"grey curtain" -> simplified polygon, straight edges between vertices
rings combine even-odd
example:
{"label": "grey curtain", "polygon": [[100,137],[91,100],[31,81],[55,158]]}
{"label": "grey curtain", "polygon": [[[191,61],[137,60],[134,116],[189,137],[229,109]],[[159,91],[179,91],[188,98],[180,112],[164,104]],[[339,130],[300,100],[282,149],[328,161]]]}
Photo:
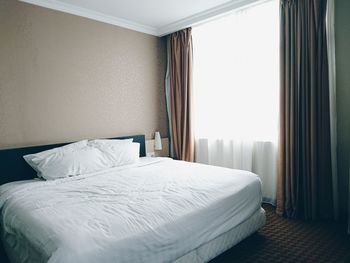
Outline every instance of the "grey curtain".
{"label": "grey curtain", "polygon": [[170,136],[171,136],[170,144],[172,156],[173,157],[180,160],[190,161],[194,161],[194,141],[192,125],[192,62],[193,56],[191,27],[171,34],[168,37],[167,51],[168,53],[168,61],[166,81],[166,90],[167,106],[169,121]]}
{"label": "grey curtain", "polygon": [[329,85],[328,74],[326,27],[326,0],[282,0],[280,6],[280,86],[280,129],[278,175],[277,210],[278,214],[290,217],[297,217],[307,219],[329,218],[333,215],[332,201],[332,179],[330,133]]}

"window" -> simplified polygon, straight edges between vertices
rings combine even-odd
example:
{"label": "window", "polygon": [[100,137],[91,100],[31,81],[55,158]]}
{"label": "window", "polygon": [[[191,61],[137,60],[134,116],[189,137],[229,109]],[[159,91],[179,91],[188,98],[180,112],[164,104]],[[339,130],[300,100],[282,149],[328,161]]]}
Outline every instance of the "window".
{"label": "window", "polygon": [[231,139],[255,141],[277,141],[278,131],[279,65],[279,12],[278,1],[267,1],[242,9],[224,17],[197,27],[193,28],[194,62],[194,126],[196,138]]}

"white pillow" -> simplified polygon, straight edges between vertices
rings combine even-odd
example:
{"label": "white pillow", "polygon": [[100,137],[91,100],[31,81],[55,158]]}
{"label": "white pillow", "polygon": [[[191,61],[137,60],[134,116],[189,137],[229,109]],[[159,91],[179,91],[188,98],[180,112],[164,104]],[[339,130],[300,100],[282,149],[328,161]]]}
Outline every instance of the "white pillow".
{"label": "white pillow", "polygon": [[106,145],[116,146],[126,144],[130,144],[133,142],[133,138],[129,138],[131,139],[100,139],[90,140],[88,143],[88,145],[95,147],[102,147]]}
{"label": "white pillow", "polygon": [[112,163],[113,167],[136,163],[139,161],[140,145],[141,144],[137,143],[131,142],[133,143],[113,144],[104,144],[96,145],[96,147],[105,153],[110,163]]}
{"label": "white pillow", "polygon": [[47,180],[51,180],[95,172],[108,168],[112,167],[112,164],[109,160],[106,154],[105,154],[97,148],[88,146],[89,145],[79,148],[62,149],[58,148],[57,150],[52,152],[48,154],[39,153],[37,157],[31,158],[31,162],[35,164],[35,170],[39,171],[42,177]]}
{"label": "white pillow", "polygon": [[42,177],[40,170],[37,168],[37,164],[34,162],[33,161],[34,158],[45,158],[45,156],[47,156],[57,152],[71,151],[73,149],[78,149],[84,147],[88,144],[88,141],[86,140],[82,140],[77,142],[69,144],[59,147],[48,150],[33,154],[26,155],[24,156],[23,157],[28,164],[37,172],[37,176],[40,177]]}

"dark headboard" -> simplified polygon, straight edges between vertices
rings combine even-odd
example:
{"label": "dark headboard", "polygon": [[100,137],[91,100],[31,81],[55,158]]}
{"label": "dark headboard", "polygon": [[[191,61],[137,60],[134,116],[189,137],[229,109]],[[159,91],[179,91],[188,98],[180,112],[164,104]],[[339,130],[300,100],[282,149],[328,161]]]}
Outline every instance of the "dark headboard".
{"label": "dark headboard", "polygon": [[[58,144],[45,145],[29,147],[9,149],[0,150],[0,185],[9,182],[23,180],[32,179],[36,177],[36,172],[27,164],[23,158],[24,155],[35,153],[47,150],[65,145],[70,143],[62,143]],[[140,143],[140,157],[146,156],[145,141],[145,135],[136,135],[134,136],[126,136],[122,137],[112,138],[110,139],[126,139],[133,138],[133,141]]]}

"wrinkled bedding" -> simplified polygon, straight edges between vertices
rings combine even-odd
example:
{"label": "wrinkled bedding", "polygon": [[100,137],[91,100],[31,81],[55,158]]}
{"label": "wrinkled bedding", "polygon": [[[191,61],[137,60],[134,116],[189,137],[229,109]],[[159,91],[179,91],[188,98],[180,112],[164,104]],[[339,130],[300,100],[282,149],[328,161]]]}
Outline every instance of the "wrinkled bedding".
{"label": "wrinkled bedding", "polygon": [[[174,160],[167,158],[142,158],[137,164],[113,168],[95,173],[50,181],[32,180],[11,183],[0,186],[0,201],[2,226],[5,238],[11,239],[8,244],[14,247],[18,246],[17,242],[27,242],[27,245],[36,251],[36,255],[43,262],[171,262],[240,224],[258,210],[261,204],[261,182],[257,175],[249,172]],[[18,255],[18,261],[25,262],[29,260],[30,254]]]}

